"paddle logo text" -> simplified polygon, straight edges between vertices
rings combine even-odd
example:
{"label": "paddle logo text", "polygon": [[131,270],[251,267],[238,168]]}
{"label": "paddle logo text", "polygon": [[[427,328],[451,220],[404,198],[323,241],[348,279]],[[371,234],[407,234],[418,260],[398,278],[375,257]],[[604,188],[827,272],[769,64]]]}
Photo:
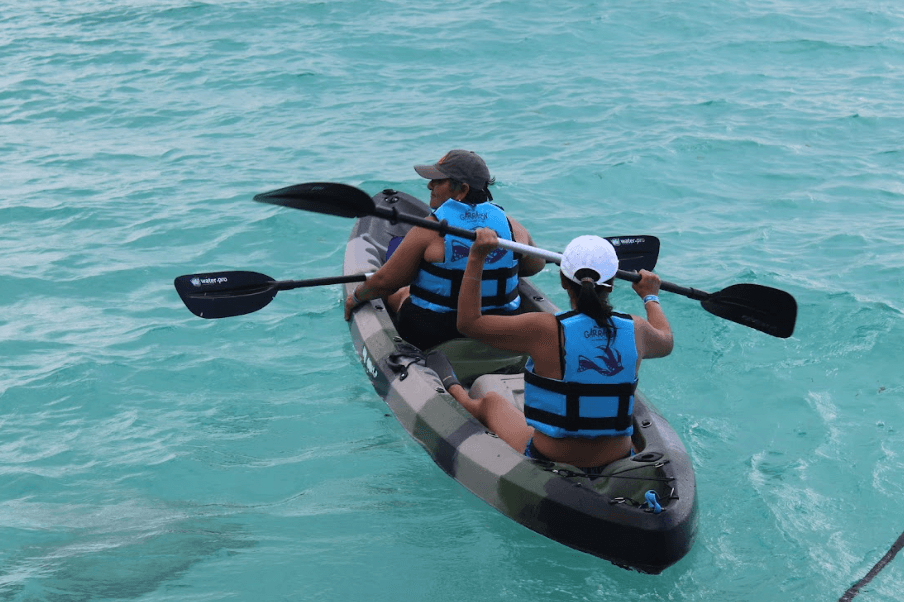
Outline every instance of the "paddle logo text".
{"label": "paddle logo text", "polygon": [[210,285],[223,284],[228,282],[228,277],[224,276],[219,276],[215,277],[195,277],[190,280],[191,284],[196,287],[199,287],[203,285]]}
{"label": "paddle logo text", "polygon": [[616,237],[612,238],[606,238],[615,248],[623,244],[639,244],[645,242],[645,237],[624,237],[622,238]]}

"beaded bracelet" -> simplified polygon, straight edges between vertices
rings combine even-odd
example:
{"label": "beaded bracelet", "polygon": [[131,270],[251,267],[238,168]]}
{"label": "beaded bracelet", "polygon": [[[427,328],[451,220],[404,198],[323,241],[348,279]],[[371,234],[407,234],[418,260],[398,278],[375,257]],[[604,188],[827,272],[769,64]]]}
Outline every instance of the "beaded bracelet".
{"label": "beaded bracelet", "polygon": [[648,295],[643,298],[643,303],[645,304],[652,301],[653,302],[657,302],[655,303],[660,304],[659,296],[655,295]]}

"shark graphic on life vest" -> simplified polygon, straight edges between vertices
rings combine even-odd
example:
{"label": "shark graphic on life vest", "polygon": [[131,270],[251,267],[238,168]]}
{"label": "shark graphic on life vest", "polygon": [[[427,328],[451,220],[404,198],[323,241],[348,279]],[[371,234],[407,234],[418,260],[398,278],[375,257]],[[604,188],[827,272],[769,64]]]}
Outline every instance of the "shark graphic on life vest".
{"label": "shark graphic on life vest", "polygon": [[582,372],[588,370],[593,370],[605,376],[612,376],[621,372],[624,368],[620,353],[617,351],[605,346],[598,346],[597,348],[603,351],[603,355],[596,356],[596,359],[600,361],[606,368],[601,368],[595,361],[582,355],[579,355],[578,367],[577,372]]}
{"label": "shark graphic on life vest", "polygon": [[[471,247],[456,240],[451,240],[452,256],[450,261],[456,261],[468,256],[470,248]],[[506,249],[498,248],[487,256],[487,260],[486,263],[495,263],[502,259],[506,253]]]}

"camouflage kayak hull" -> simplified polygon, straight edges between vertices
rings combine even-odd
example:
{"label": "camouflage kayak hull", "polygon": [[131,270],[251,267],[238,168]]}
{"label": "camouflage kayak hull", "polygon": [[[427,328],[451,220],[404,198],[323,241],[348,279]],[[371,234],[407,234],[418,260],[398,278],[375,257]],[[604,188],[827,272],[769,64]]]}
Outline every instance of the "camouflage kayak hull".
{"label": "camouflage kayak hull", "polygon": [[[693,468],[684,446],[668,423],[638,390],[635,402],[634,456],[610,464],[602,476],[592,478],[570,465],[530,460],[488,431],[447,393],[435,373],[424,366],[419,351],[402,341],[383,302],[374,300],[358,308],[349,323],[354,349],[375,389],[410,435],[423,446],[438,466],[480,498],[510,518],[536,532],[572,548],[604,559],[618,566],[656,575],[685,556],[692,546],[697,528],[696,488]],[[520,372],[526,358],[498,351],[466,338],[442,344],[460,379],[474,397],[494,390],[523,408],[523,377]],[[372,272],[385,262],[386,249],[392,237],[403,236],[409,227],[370,217],[360,218],[351,232],[344,262],[344,274]],[[373,198],[377,204],[415,215],[428,215],[428,207],[409,195],[385,190]],[[521,279],[520,294],[529,311],[559,311],[527,280]]]}

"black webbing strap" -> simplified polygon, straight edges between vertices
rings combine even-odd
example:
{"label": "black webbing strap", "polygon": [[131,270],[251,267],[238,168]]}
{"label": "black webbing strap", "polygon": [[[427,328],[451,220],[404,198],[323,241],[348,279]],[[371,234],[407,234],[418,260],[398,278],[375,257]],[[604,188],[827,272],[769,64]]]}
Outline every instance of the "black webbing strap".
{"label": "black webbing strap", "polygon": [[[449,297],[427,290],[415,284],[410,286],[411,294],[428,302],[452,309],[457,309],[458,298],[463,278],[463,271],[445,268],[436,265],[422,260],[420,269],[427,273],[451,281],[451,292]],[[496,281],[497,287],[495,295],[481,297],[481,306],[486,307],[498,307],[506,305],[518,297],[517,287],[507,293],[505,289],[508,280],[518,274],[518,265],[507,268],[500,268],[483,271],[482,281]]]}
{"label": "black webbing strap", "polygon": [[[569,431],[590,430],[604,430],[623,431],[631,427],[631,416],[629,412],[629,404],[637,386],[637,380],[631,383],[607,384],[569,383],[540,376],[526,370],[524,376],[525,382],[546,390],[566,396],[566,414],[563,416],[534,408],[525,405],[525,416],[530,419]],[[618,397],[618,408],[616,416],[608,417],[580,417],[580,397]]]}

